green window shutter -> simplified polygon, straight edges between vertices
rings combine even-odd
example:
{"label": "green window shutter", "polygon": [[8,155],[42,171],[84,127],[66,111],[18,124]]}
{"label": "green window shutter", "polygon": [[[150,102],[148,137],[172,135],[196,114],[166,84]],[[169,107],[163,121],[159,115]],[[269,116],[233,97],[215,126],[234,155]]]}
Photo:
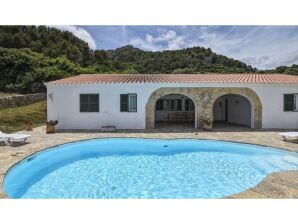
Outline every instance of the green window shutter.
{"label": "green window shutter", "polygon": [[99,95],[97,94],[90,94],[89,97],[89,112],[99,112]]}
{"label": "green window shutter", "polygon": [[284,94],[284,111],[293,111],[294,109],[294,94]]}
{"label": "green window shutter", "polygon": [[99,112],[99,94],[80,94],[80,112]]}
{"label": "green window shutter", "polygon": [[80,112],[88,112],[89,110],[89,98],[87,94],[80,94]]}
{"label": "green window shutter", "polygon": [[98,104],[99,100],[99,95],[97,94],[89,94],[90,102],[92,104]]}
{"label": "green window shutter", "polygon": [[120,111],[123,112],[128,112],[128,94],[120,94]]}

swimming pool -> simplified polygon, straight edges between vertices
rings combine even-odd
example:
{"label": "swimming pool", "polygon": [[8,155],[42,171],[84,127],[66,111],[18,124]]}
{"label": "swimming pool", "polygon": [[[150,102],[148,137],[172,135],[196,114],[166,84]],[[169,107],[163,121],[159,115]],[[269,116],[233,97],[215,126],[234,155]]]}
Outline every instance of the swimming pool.
{"label": "swimming pool", "polygon": [[298,169],[298,162],[297,153],[261,146],[220,141],[185,139],[166,140],[131,138],[107,138],[105,139],[95,139],[64,144],[36,153],[25,159],[10,169],[5,176],[3,187],[10,198],[219,198],[241,192],[256,185],[271,172]]}

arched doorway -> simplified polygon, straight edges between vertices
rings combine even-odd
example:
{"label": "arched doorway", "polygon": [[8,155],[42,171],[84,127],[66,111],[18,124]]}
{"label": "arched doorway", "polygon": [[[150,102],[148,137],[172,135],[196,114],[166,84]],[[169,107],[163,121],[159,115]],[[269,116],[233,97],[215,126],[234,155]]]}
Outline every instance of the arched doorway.
{"label": "arched doorway", "polygon": [[237,94],[227,94],[223,95],[216,99],[213,105],[213,111],[214,127],[239,126],[252,128],[254,126],[253,113],[253,106],[249,100],[245,97],[241,95]]}
{"label": "arched doorway", "polygon": [[148,99],[145,109],[145,115],[146,129],[151,129],[155,128],[155,109],[157,100],[164,96],[172,94],[180,94],[189,97],[194,102],[195,106],[195,128],[200,128],[202,121],[206,116],[213,117],[213,110],[214,102],[220,97],[224,95],[234,94],[245,97],[250,102],[251,110],[251,128],[255,128],[257,129],[262,128],[262,104],[259,97],[254,91],[249,88],[239,88],[235,87],[231,88],[219,87],[162,87],[152,92]]}
{"label": "arched doorway", "polygon": [[157,128],[195,128],[195,110],[196,112],[195,104],[191,98],[182,94],[169,94],[161,97],[157,100],[155,104],[154,119],[154,127]]}

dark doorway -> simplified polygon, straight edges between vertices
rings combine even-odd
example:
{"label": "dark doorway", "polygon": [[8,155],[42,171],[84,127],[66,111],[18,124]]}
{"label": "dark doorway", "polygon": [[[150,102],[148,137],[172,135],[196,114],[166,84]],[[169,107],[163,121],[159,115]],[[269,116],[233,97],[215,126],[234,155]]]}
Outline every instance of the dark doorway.
{"label": "dark doorway", "polygon": [[193,101],[189,97],[179,94],[170,94],[165,96],[164,96],[157,100],[155,107],[155,128],[164,128],[168,127],[173,128],[195,128],[195,105]]}

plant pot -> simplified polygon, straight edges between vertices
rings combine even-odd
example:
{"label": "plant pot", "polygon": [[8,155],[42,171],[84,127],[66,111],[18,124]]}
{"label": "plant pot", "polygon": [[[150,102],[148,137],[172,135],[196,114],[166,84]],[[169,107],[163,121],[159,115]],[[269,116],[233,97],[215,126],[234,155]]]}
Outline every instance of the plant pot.
{"label": "plant pot", "polygon": [[46,133],[48,134],[55,133],[55,125],[47,125],[46,128]]}
{"label": "plant pot", "polygon": [[26,126],[25,130],[28,131],[32,131],[33,130],[33,126],[32,123],[28,123]]}
{"label": "plant pot", "polygon": [[202,126],[203,130],[207,130],[208,131],[212,129],[212,124],[209,125],[204,123]]}

